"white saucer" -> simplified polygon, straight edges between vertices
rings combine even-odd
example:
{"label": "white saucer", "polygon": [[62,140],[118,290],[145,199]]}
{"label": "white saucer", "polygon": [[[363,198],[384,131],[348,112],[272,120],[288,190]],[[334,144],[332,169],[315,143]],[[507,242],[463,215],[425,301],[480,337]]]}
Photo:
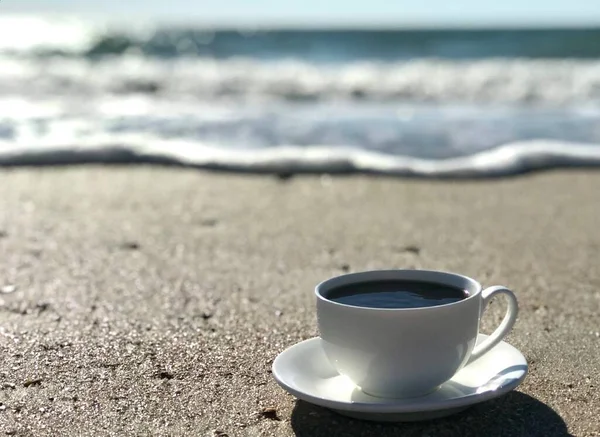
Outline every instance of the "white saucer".
{"label": "white saucer", "polygon": [[[344,376],[339,375],[329,362],[321,346],[321,338],[314,338],[299,343],[282,352],[273,362],[272,371],[275,378],[281,387],[301,400],[331,409],[341,414],[365,420],[384,421],[412,421],[433,419],[450,415],[463,410],[472,405],[501,396],[517,387],[525,378],[528,368],[526,359],[516,348],[504,342],[500,343],[481,358],[463,368],[449,381],[444,384],[436,392],[417,398],[403,399],[379,398],[365,394]],[[488,337],[483,334],[479,334],[478,343]]]}

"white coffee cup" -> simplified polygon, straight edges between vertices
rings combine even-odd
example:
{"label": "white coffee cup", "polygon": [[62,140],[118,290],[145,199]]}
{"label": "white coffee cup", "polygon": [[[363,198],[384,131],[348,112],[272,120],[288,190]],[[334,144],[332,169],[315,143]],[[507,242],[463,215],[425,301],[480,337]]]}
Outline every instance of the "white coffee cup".
{"label": "white coffee cup", "polygon": [[[515,323],[518,311],[517,299],[511,291],[501,285],[483,289],[478,282],[466,276],[446,272],[418,270],[380,270],[343,275],[324,281],[316,287],[318,325],[325,353],[331,363],[339,373],[348,377],[364,392],[374,396],[392,398],[415,397],[434,391],[468,363],[484,355],[504,338]],[[328,294],[338,287],[350,284],[391,280],[420,281],[459,288],[468,292],[468,297],[453,303],[427,307],[411,308],[381,308],[363,307],[344,304],[328,299]],[[487,340],[475,347],[481,316],[492,297],[500,294],[508,297],[508,309],[502,323]]]}

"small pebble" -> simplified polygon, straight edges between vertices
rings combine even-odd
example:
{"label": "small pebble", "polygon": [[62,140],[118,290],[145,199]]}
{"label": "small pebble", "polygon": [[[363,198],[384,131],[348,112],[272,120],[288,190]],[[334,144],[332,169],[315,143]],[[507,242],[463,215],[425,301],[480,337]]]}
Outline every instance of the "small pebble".
{"label": "small pebble", "polygon": [[35,379],[27,380],[23,383],[24,387],[39,386],[41,385],[42,381],[42,379],[41,378],[37,378]]}
{"label": "small pebble", "polygon": [[166,371],[162,371],[158,373],[158,377],[161,379],[167,379],[169,380],[174,378],[174,375],[170,372]]}
{"label": "small pebble", "polygon": [[138,242],[132,241],[126,241],[128,242],[123,242],[120,246],[121,249],[130,250],[139,250],[141,246],[140,245]]}
{"label": "small pebble", "polygon": [[9,285],[5,285],[0,288],[0,293],[5,294],[9,294],[14,292],[17,290],[17,286],[12,284],[7,284]]}
{"label": "small pebble", "polygon": [[41,313],[49,309],[51,305],[49,303],[44,302],[36,304],[36,307],[40,313]]}
{"label": "small pebble", "polygon": [[421,248],[415,245],[409,245],[407,246],[406,246],[401,249],[403,252],[407,252],[412,253],[416,255],[419,255],[421,251]]}
{"label": "small pebble", "polygon": [[263,408],[260,414],[263,417],[272,420],[280,420],[278,416],[277,417],[277,412],[276,408],[272,407],[265,407],[267,408]]}

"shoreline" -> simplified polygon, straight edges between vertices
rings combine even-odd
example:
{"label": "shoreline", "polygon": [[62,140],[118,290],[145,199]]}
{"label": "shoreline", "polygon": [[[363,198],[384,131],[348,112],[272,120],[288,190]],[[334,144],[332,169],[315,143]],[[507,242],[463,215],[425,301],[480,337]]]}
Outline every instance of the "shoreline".
{"label": "shoreline", "polygon": [[208,172],[224,173],[234,177],[241,174],[245,175],[274,176],[285,178],[293,176],[366,176],[429,180],[451,180],[478,181],[528,175],[552,171],[587,170],[598,169],[600,165],[600,147],[594,144],[565,141],[534,139],[508,142],[498,146],[469,154],[437,158],[387,154],[379,151],[351,147],[315,146],[283,146],[261,149],[224,149],[206,144],[198,144],[192,148],[188,142],[179,140],[151,140],[152,147],[135,143],[112,146],[97,144],[92,140],[82,148],[64,147],[32,147],[24,150],[20,147],[8,147],[0,153],[0,169],[65,168],[75,165],[90,167],[101,165],[146,167],[150,165],[167,168],[193,169]]}
{"label": "shoreline", "polygon": [[[564,170],[489,180],[435,180],[354,175],[282,178],[144,165],[132,167],[88,165],[70,167],[0,168],[0,289],[0,403],[0,430],[18,435],[133,435],[137,434],[202,435],[315,435],[463,435],[594,436],[599,427],[600,330],[596,323],[600,308],[600,266],[599,199],[600,171]],[[269,371],[276,354],[296,342],[317,335],[313,287],[322,280],[349,271],[400,267],[448,270],[469,275],[485,285],[503,284],[515,290],[520,304],[520,318],[506,341],[521,350],[530,364],[529,375],[517,391],[449,418],[431,422],[384,425],[352,420],[296,400],[279,388]],[[495,303],[486,314],[481,331],[488,333],[503,315],[503,304]],[[275,407],[275,418],[260,413]]]}

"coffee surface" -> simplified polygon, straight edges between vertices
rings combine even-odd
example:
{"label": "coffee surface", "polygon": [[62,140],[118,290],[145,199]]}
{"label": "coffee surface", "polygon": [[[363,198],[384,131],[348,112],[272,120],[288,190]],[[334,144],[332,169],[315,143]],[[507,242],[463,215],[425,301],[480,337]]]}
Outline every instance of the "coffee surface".
{"label": "coffee surface", "polygon": [[361,307],[378,308],[418,308],[436,306],[452,303],[465,299],[470,295],[466,290],[442,284],[420,281],[388,280],[386,281],[372,281],[350,284],[334,288],[325,296],[330,300],[343,304]]}

